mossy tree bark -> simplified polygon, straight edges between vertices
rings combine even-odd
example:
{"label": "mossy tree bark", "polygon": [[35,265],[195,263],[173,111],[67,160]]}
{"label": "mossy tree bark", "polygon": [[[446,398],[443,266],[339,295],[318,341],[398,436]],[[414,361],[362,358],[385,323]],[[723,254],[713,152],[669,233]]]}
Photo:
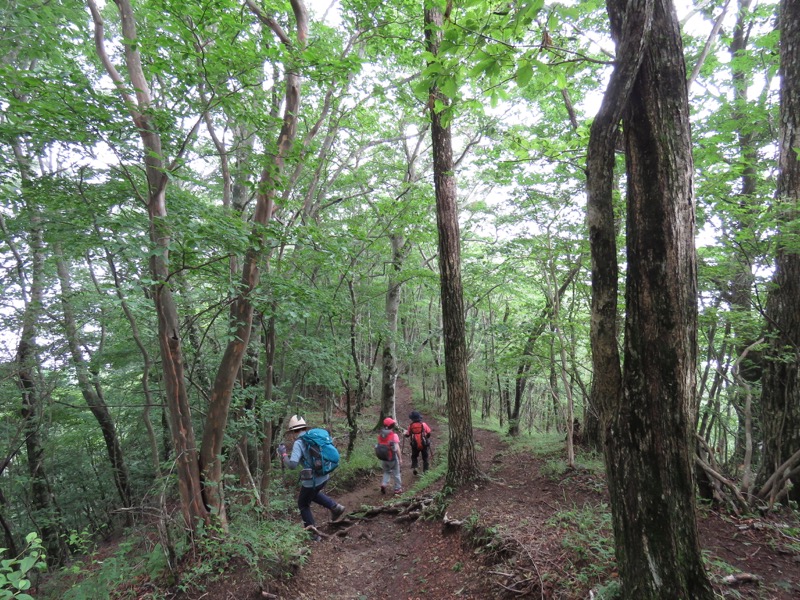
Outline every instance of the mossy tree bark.
{"label": "mossy tree bark", "polygon": [[800,470],[796,463],[784,465],[800,448],[800,310],[800,241],[798,201],[800,197],[800,163],[797,152],[800,140],[800,4],[796,0],[782,0],[780,7],[781,96],[779,146],[779,171],[775,205],[778,211],[778,250],[775,267],[766,307],[768,346],[762,379],[762,421],[764,440],[762,469],[758,476],[761,483],[771,477],[774,483],[764,491],[770,500],[780,499],[787,494],[794,500],[800,499],[800,486],[795,486],[790,491],[786,486],[789,477],[795,477]]}
{"label": "mossy tree bark", "polygon": [[[697,314],[694,233],[693,168],[685,67],[678,19],[671,0],[608,0],[607,5],[613,34],[617,42],[617,64],[600,111],[592,127],[588,163],[589,219],[593,264],[593,294],[592,342],[595,369],[594,400],[602,408],[608,481],[614,525],[616,554],[625,599],[713,598],[713,591],[703,566],[696,525],[692,457],[696,409],[695,380]],[[620,370],[616,345],[617,256],[613,235],[612,193],[614,150],[620,119],[623,125],[627,180],[627,270],[624,368]]]}

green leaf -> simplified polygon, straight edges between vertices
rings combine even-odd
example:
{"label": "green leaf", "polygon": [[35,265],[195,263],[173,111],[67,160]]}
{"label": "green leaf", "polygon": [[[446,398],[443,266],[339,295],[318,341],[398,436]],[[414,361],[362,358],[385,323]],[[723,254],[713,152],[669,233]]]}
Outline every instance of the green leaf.
{"label": "green leaf", "polygon": [[447,77],[442,83],[440,88],[443,94],[449,98],[452,99],[456,98],[458,91],[458,86],[455,78],[451,77]]}
{"label": "green leaf", "polygon": [[14,582],[14,586],[19,590],[26,590],[30,588],[31,584],[30,580],[26,579],[21,579],[18,581]]}
{"label": "green leaf", "polygon": [[19,568],[22,573],[26,573],[35,566],[39,559],[38,554],[34,553],[22,559]]}
{"label": "green leaf", "polygon": [[470,71],[470,76],[477,77],[488,72],[491,67],[495,65],[496,61],[495,57],[490,57],[482,60],[477,63]]}
{"label": "green leaf", "polygon": [[531,64],[526,62],[521,64],[516,73],[516,82],[518,86],[522,88],[528,85],[532,78],[533,74],[533,70]]}

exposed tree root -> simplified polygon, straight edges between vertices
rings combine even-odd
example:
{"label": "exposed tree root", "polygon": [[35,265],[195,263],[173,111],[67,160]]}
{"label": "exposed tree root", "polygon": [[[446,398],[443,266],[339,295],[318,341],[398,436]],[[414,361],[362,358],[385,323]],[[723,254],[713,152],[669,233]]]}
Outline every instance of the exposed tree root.
{"label": "exposed tree root", "polygon": [[486,571],[495,577],[494,583],[516,597],[532,597],[539,596],[544,599],[543,581],[537,565],[532,556],[523,543],[513,536],[500,534],[492,529],[461,520],[453,519],[445,512],[442,518],[443,527],[447,530],[458,530],[472,545],[481,549],[487,559],[497,565],[502,565],[502,569]]}

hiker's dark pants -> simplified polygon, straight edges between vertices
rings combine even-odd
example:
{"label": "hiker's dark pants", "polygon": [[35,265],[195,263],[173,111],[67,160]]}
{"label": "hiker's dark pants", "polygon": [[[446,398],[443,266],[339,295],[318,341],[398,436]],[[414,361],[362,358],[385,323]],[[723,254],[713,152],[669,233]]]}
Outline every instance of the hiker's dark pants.
{"label": "hiker's dark pants", "polygon": [[335,507],[337,503],[321,491],[327,482],[326,481],[314,487],[301,486],[300,492],[298,498],[298,506],[304,526],[314,525],[315,521],[310,506],[312,501],[330,510]]}
{"label": "hiker's dark pants", "polygon": [[423,471],[427,471],[429,468],[429,447],[425,446],[420,450],[412,445],[411,452],[411,461],[412,469],[416,469],[418,465],[418,459],[420,452],[422,455],[423,467]]}

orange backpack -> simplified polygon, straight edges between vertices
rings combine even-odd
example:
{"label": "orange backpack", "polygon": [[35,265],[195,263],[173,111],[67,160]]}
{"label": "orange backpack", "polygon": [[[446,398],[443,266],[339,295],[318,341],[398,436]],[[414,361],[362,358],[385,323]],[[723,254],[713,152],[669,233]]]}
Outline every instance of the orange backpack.
{"label": "orange backpack", "polygon": [[410,442],[413,449],[420,450],[429,446],[430,442],[429,438],[425,433],[425,427],[424,423],[420,421],[416,421],[409,425]]}

